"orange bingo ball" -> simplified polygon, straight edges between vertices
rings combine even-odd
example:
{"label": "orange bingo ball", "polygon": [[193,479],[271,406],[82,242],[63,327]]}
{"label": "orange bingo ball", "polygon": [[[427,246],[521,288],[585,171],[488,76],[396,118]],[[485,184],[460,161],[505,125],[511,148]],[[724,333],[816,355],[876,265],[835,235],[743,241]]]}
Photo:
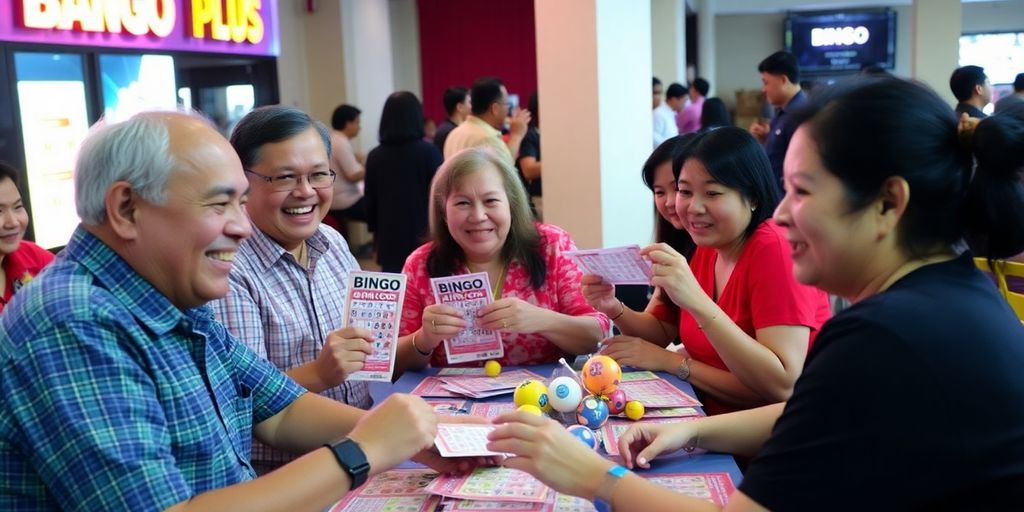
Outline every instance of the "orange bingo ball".
{"label": "orange bingo ball", "polygon": [[606,395],[617,389],[622,379],[622,372],[621,368],[617,362],[609,356],[601,355],[596,355],[587,360],[582,369],[582,378],[584,385],[588,391],[595,395]]}

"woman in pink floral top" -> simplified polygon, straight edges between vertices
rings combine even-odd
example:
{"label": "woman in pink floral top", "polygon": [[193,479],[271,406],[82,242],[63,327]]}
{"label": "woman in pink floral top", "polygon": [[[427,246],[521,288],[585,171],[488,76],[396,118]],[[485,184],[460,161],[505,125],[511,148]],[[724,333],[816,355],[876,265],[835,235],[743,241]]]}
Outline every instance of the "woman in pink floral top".
{"label": "woman in pink floral top", "polygon": [[[402,315],[398,361],[399,369],[448,365],[442,341],[461,332],[467,326],[459,311],[449,306],[435,303],[429,278],[487,271],[496,301],[479,312],[478,326],[501,332],[505,355],[498,361],[504,365],[550,363],[566,355],[593,352],[609,327],[608,318],[587,304],[580,292],[581,271],[563,252],[576,248],[567,232],[555,226],[535,223],[529,210],[525,190],[511,165],[489,150],[475,148],[462,151],[446,161],[435,176],[431,192],[430,227],[432,241],[418,248],[407,258],[403,271],[409,278]],[[483,361],[468,364],[479,366]]]}

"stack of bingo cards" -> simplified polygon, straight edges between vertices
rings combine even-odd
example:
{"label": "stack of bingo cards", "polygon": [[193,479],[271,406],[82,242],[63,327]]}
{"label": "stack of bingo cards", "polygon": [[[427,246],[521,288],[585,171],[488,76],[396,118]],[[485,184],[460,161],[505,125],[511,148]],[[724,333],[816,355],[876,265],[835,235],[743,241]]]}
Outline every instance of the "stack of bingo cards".
{"label": "stack of bingo cards", "polygon": [[371,331],[373,339],[372,345],[373,353],[366,357],[363,369],[350,375],[347,380],[365,380],[391,382],[394,371],[399,327],[407,277],[403,274],[368,272],[350,272],[347,281],[348,292],[345,307],[343,326],[360,327]]}
{"label": "stack of bingo cards", "polygon": [[452,306],[460,311],[467,325],[461,333],[444,341],[445,352],[449,363],[453,364],[479,360],[503,358],[504,351],[500,335],[497,331],[483,329],[477,325],[477,312],[482,308],[492,303],[491,289],[487,272],[470,274],[435,278],[430,279],[436,303]]}

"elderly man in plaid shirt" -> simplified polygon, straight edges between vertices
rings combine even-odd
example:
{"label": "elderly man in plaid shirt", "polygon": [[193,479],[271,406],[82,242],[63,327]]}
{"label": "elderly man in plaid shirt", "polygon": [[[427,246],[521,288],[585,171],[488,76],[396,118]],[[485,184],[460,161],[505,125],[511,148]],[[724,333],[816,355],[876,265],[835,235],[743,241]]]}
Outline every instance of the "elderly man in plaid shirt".
{"label": "elderly man in plaid shirt", "polygon": [[[225,296],[233,257],[251,229],[242,207],[250,185],[231,146],[206,121],[185,113],[142,113],[125,122],[95,129],[82,145],[75,171],[76,207],[83,222],[49,270],[19,292],[0,320],[0,510],[269,510],[322,509],[369,477],[413,455],[443,470],[453,468],[425,448],[433,443],[437,419],[431,407],[417,397],[394,395],[369,413],[308,392],[239,342],[215,321],[206,302]],[[250,438],[254,435],[264,443],[307,455],[259,479],[249,461]]]}

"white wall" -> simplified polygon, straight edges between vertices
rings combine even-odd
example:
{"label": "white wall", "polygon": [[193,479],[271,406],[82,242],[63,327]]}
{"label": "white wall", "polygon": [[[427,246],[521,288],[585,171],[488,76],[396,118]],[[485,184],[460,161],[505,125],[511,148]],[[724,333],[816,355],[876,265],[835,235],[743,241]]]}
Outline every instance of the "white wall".
{"label": "white wall", "polygon": [[352,141],[355,150],[366,152],[378,145],[379,124],[384,103],[388,96],[395,91],[389,2],[373,0],[341,0],[341,25],[344,67],[345,71],[345,102],[353,104],[362,110],[361,118],[362,134]]}
{"label": "white wall", "polygon": [[309,110],[309,91],[307,85],[309,78],[309,72],[306,59],[305,28],[304,21],[306,14],[303,2],[279,2],[278,11],[278,17],[280,40],[280,54],[277,60],[277,65],[280,100],[282,104],[297,107],[304,110]]}
{"label": "white wall", "polygon": [[342,26],[342,9],[337,1],[316,2],[316,12],[308,15],[305,19],[306,58],[311,74],[304,79],[309,92],[309,105],[305,110],[315,118],[330,126],[330,118],[335,108],[347,99],[346,64],[343,54],[343,30],[338,29]]}
{"label": "white wall", "polygon": [[1024,0],[1008,0],[996,2],[975,2],[963,4],[962,32],[966,34],[981,32],[1024,31]]}
{"label": "white wall", "polygon": [[418,15],[416,0],[390,0],[391,38],[393,54],[393,71],[395,91],[403,90],[412,92],[423,102],[422,89],[419,36]]}

